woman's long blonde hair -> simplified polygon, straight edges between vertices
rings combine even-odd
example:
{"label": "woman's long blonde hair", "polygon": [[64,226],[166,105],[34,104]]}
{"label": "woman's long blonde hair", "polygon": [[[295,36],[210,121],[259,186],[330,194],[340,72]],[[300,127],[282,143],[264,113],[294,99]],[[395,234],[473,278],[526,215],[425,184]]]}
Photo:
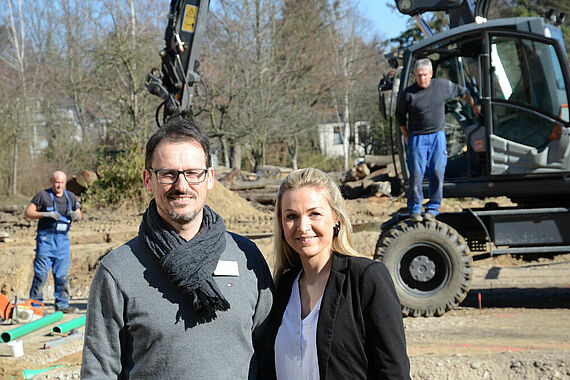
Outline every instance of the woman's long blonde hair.
{"label": "woman's long blonde hair", "polygon": [[274,226],[274,251],[275,255],[274,276],[276,283],[284,272],[297,266],[301,263],[298,253],[294,251],[286,241],[284,237],[282,222],[282,202],[283,194],[290,190],[306,187],[312,187],[320,189],[326,197],[329,205],[335,217],[339,222],[339,232],[333,237],[332,250],[342,254],[353,256],[359,255],[352,245],[352,228],[345,202],[338,187],[332,178],[327,174],[316,168],[306,168],[293,171],[284,179],[279,188],[275,205]]}

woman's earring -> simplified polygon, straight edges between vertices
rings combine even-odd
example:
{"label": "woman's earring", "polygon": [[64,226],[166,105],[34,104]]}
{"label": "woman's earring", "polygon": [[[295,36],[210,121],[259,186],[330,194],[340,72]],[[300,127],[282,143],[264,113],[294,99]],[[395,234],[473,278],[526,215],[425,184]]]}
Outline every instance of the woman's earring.
{"label": "woman's earring", "polygon": [[338,236],[340,229],[340,224],[336,224],[333,228],[333,236],[336,237]]}

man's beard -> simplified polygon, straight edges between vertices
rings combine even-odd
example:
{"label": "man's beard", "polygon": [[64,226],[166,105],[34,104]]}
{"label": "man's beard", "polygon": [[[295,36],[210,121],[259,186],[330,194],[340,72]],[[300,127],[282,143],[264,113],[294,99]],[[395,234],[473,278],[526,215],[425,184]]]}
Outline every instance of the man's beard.
{"label": "man's beard", "polygon": [[[188,214],[184,215],[180,214],[174,210],[169,208],[168,213],[170,220],[176,223],[181,224],[186,224],[192,222],[201,211],[202,213],[202,208],[195,210]],[[175,190],[172,193],[172,195],[191,195],[196,200],[199,194],[189,192],[185,194]],[[168,198],[171,194],[166,194]]]}
{"label": "man's beard", "polygon": [[175,211],[169,208],[168,212],[169,216],[172,221],[177,223],[180,224],[186,224],[192,222],[196,217],[202,210],[196,210],[189,214],[185,215],[181,215],[179,214]]}

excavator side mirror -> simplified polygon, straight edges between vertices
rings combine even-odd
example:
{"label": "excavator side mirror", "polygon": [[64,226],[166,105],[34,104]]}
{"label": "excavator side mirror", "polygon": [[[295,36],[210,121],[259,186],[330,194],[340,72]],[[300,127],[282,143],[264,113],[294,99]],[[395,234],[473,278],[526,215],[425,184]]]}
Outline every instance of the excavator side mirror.
{"label": "excavator side mirror", "polygon": [[385,120],[389,119],[387,117],[386,103],[385,98],[384,91],[391,91],[393,86],[393,78],[391,74],[385,73],[381,79],[378,85],[379,99],[379,109],[382,116]]}

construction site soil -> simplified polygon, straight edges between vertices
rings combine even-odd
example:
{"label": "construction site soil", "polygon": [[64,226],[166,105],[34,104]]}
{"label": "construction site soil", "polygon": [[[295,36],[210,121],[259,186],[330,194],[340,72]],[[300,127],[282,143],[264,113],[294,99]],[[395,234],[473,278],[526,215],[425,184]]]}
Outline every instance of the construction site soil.
{"label": "construction site soil", "polygon": [[[570,254],[547,258],[523,259],[504,256],[474,262],[474,276],[468,296],[460,306],[440,317],[404,319],[412,379],[570,379]],[[64,322],[85,314],[90,283],[99,259],[108,252],[136,235],[142,214],[141,210],[123,209],[84,210],[84,220],[74,223],[70,232],[71,248],[71,267],[70,272],[71,304],[79,309],[77,313],[64,315]],[[45,343],[58,337],[50,335],[51,325],[23,336],[24,357],[12,357],[7,344],[0,344],[0,379],[24,379],[23,370],[55,368],[38,374],[33,379],[62,379],[79,378],[82,343],[80,339],[49,349],[42,349]],[[23,219],[24,206],[3,207],[0,213],[0,232],[7,236],[0,244],[0,291],[10,299],[26,299],[33,274],[34,243],[36,222]],[[272,228],[271,210],[257,208],[217,183],[207,202],[223,217],[229,230],[249,236],[257,243],[271,267],[273,260],[271,234]],[[384,197],[371,197],[347,201],[353,223],[367,228],[355,228],[355,247],[365,256],[372,257],[379,234],[379,225],[404,206],[403,200]],[[462,207],[476,207],[484,205],[480,200],[445,200],[442,211],[458,211]],[[1,333],[19,326],[6,321],[0,327]],[[53,294],[53,282],[50,278],[44,291],[45,296]],[[47,298],[47,309],[53,312],[53,299]],[[509,199],[493,199],[505,204]],[[477,300],[481,294],[481,309]]]}

